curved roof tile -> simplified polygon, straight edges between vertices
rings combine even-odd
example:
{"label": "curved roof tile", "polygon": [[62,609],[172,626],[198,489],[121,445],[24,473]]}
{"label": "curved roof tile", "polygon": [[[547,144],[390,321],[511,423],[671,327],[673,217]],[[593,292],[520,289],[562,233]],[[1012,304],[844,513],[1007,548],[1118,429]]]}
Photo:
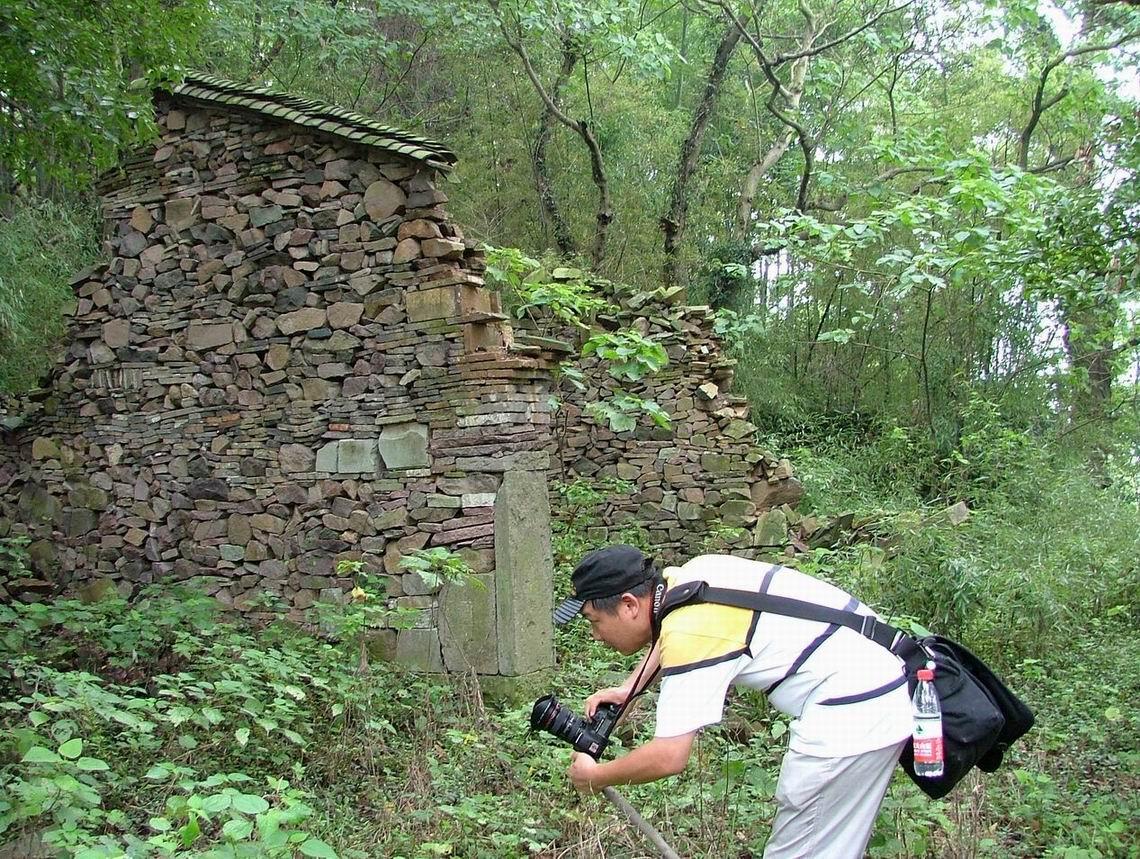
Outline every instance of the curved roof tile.
{"label": "curved roof tile", "polygon": [[164,90],[177,96],[222,105],[239,107],[368,146],[393,152],[420,161],[440,170],[450,170],[457,159],[456,154],[440,143],[378,123],[359,113],[266,88],[240,84],[213,76],[194,73],[187,74],[182,82]]}

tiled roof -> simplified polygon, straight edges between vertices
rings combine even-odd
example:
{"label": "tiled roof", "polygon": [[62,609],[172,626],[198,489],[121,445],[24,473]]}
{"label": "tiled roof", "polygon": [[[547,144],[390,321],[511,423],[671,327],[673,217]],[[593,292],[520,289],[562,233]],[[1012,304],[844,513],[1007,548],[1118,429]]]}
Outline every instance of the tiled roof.
{"label": "tiled roof", "polygon": [[183,82],[166,90],[178,96],[212,103],[239,107],[350,141],[403,155],[442,170],[450,170],[457,159],[453,152],[438,142],[383,125],[355,112],[265,88],[240,84],[216,77],[196,73],[186,75]]}

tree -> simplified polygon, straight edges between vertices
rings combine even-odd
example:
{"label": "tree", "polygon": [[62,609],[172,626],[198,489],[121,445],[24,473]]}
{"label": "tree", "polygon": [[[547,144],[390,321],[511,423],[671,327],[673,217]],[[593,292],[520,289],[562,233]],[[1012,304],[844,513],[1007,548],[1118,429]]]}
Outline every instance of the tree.
{"label": "tree", "polygon": [[95,4],[78,0],[8,0],[0,6],[0,195],[11,207],[11,195],[20,190],[59,199],[69,191],[86,188],[96,172],[113,164],[122,148],[151,131],[150,86],[131,87],[131,80],[171,73],[192,54],[208,6],[205,0],[189,0],[157,5],[134,0],[112,0]]}

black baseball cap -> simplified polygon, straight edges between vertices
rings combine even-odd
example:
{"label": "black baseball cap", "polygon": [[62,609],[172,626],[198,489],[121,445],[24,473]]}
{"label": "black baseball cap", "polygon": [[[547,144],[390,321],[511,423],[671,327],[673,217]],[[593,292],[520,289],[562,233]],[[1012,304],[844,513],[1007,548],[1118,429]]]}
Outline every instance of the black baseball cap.
{"label": "black baseball cap", "polygon": [[622,594],[650,579],[655,572],[651,559],[647,558],[639,549],[628,545],[614,545],[590,552],[579,562],[572,575],[574,595],[564,600],[556,609],[553,616],[555,625],[563,625],[576,616],[587,601]]}

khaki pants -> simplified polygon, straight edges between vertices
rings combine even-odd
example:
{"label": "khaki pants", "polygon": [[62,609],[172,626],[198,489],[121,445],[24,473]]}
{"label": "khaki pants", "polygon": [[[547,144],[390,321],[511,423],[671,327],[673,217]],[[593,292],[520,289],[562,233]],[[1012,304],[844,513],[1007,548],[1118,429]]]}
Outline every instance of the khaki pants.
{"label": "khaki pants", "polygon": [[862,859],[882,800],[904,744],[899,743],[880,750],[845,758],[822,758],[805,755],[789,750],[783,760],[775,794],[778,806],[772,832],[764,853],[764,859]]}

